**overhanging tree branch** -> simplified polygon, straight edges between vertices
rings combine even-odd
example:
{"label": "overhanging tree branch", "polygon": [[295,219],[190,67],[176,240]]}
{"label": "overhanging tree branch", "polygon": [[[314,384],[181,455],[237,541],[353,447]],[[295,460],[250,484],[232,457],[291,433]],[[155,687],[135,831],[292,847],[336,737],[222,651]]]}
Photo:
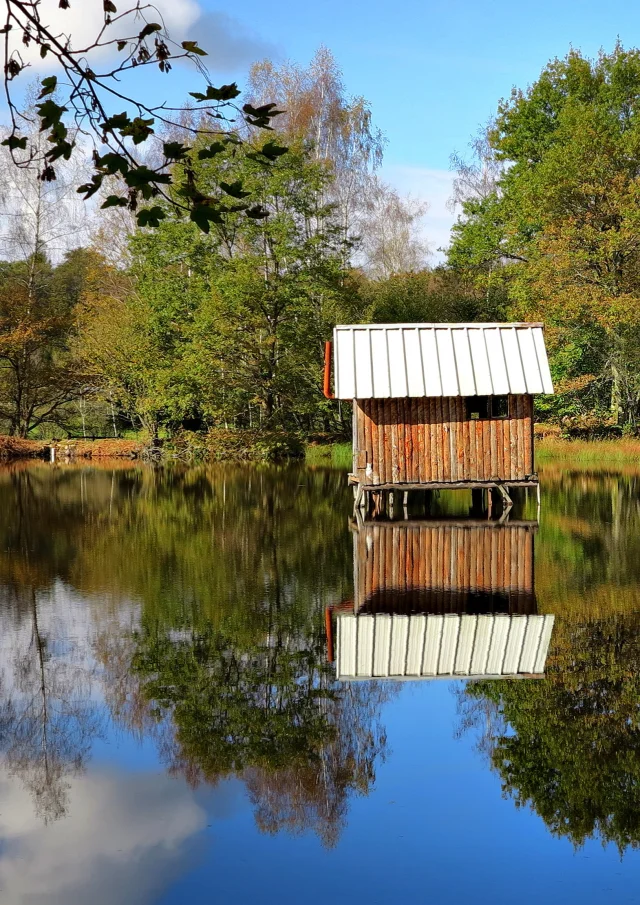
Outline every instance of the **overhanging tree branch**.
{"label": "overhanging tree branch", "polygon": [[[87,200],[100,190],[106,177],[119,177],[126,187],[125,195],[109,195],[103,206],[121,206],[136,211],[138,225],[154,227],[166,216],[166,205],[190,217],[206,233],[211,222],[220,223],[228,213],[243,211],[248,217],[263,218],[268,212],[244,193],[241,186],[229,186],[221,181],[212,194],[211,186],[200,186],[191,163],[193,152],[188,141],[162,141],[162,161],[154,168],[140,162],[135,148],[164,129],[178,127],[194,139],[204,135],[217,139],[198,154],[212,157],[240,141],[234,126],[237,114],[250,127],[270,130],[272,119],[280,113],[273,103],[240,106],[235,102],[241,93],[235,83],[214,87],[201,59],[208,54],[194,41],[173,42],[155,6],[137,1],[120,13],[112,0],[84,0],[102,4],[104,19],[93,41],[78,51],[72,49],[70,35],[57,34],[41,19],[40,0],[4,0],[6,13],[1,31],[5,38],[4,87],[11,120],[11,132],[5,141],[18,167],[37,167],[43,182],[56,179],[55,162],[61,159],[68,160],[79,151],[79,136],[93,143],[93,172],[90,181],[77,188]],[[171,114],[180,111],[165,104],[151,105],[120,87],[122,81],[135,67],[157,65],[161,73],[168,74],[176,60],[191,61],[205,82],[205,90],[191,92],[202,115],[196,125],[178,124]],[[43,78],[36,108],[41,130],[52,147],[44,151],[32,147],[20,128],[21,115],[12,98],[12,83],[30,64],[11,40],[15,36],[25,48],[38,47],[41,59],[55,63],[56,74]],[[287,150],[272,140],[266,141],[256,155],[266,167]],[[121,55],[119,64],[98,73],[92,61],[98,52],[112,51]],[[185,177],[179,186],[174,186],[173,165],[180,162]],[[59,9],[68,10],[72,0],[59,0]],[[125,111],[113,110],[114,103],[125,105]],[[154,199],[164,199],[165,205],[153,204]],[[69,131],[69,119],[73,119],[74,129]]]}

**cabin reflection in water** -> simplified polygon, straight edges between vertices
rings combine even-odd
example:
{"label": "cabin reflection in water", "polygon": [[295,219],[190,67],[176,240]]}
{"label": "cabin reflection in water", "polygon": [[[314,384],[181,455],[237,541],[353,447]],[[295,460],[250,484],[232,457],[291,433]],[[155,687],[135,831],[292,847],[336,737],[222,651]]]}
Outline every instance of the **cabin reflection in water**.
{"label": "cabin reflection in water", "polygon": [[354,532],[354,602],[336,608],[335,656],[338,679],[381,677],[391,678],[537,676],[543,675],[554,619],[553,615],[538,615],[534,587],[534,541],[535,523],[427,522],[363,523]]}

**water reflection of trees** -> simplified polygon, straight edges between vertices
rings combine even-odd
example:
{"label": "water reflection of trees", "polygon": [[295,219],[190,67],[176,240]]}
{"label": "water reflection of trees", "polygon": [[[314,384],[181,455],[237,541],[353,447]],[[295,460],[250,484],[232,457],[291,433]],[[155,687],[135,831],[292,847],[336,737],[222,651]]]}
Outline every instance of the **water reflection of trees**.
{"label": "water reflection of trees", "polygon": [[21,780],[32,795],[36,811],[47,824],[65,815],[68,805],[69,779],[83,770],[92,744],[101,729],[100,715],[91,695],[91,671],[84,662],[66,654],[59,655],[51,649],[56,646],[55,632],[41,619],[40,602],[33,590],[28,611],[21,607],[18,629],[12,636],[11,651],[6,649],[0,676],[0,748],[8,774]]}
{"label": "water reflection of trees", "polygon": [[130,669],[139,679],[138,693],[152,710],[159,725],[156,734],[168,769],[185,776],[194,787],[203,782],[214,784],[234,774],[247,784],[259,827],[267,832],[314,830],[326,844],[334,844],[345,821],[349,795],[368,792],[375,777],[376,762],[385,755],[386,738],[379,724],[379,710],[388,692],[384,685],[352,687],[335,683],[327,663],[323,636],[294,638],[275,623],[266,641],[246,644],[209,626],[195,631],[187,629],[178,633],[145,625],[137,638]]}
{"label": "water reflection of trees", "polygon": [[[342,474],[324,470],[223,468],[165,471],[71,471],[36,468],[0,473],[0,492],[7,505],[0,508],[0,588],[4,588],[4,615],[37,622],[37,601],[55,586],[81,591],[98,633],[85,635],[84,665],[73,670],[57,644],[56,625],[51,625],[52,644],[43,632],[32,633],[30,679],[32,689],[3,681],[0,737],[9,767],[29,782],[37,803],[46,801],[42,816],[55,817],[64,814],[66,778],[82,767],[99,726],[87,678],[99,668],[106,702],[114,722],[141,738],[153,737],[167,768],[195,785],[237,776],[245,782],[259,825],[265,831],[313,829],[327,845],[335,842],[346,817],[349,796],[369,791],[387,744],[378,716],[387,691],[382,685],[354,688],[336,684],[326,662],[323,607],[344,597],[351,585],[351,552],[344,511],[335,502],[345,490]],[[135,630],[117,614],[130,612],[133,600],[138,613]],[[48,692],[39,708],[34,703],[41,688]],[[38,736],[38,717],[47,727]]]}
{"label": "water reflection of trees", "polygon": [[553,649],[548,661],[545,681],[503,683],[484,681],[468,685],[460,696],[463,728],[475,727],[479,734],[480,745],[503,780],[503,790],[519,807],[530,806],[541,816],[553,834],[566,837],[578,846],[591,837],[616,844],[620,850],[640,847],[640,614],[616,615],[596,620],[574,621],[562,620],[556,626]]}

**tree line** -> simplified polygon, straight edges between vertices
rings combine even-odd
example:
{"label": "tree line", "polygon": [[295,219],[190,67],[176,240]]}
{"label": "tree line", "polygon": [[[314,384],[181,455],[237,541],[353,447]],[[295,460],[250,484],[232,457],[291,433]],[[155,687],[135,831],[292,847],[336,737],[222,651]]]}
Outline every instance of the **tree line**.
{"label": "tree line", "polygon": [[[265,160],[265,130],[245,121],[234,131],[211,132],[197,104],[181,110],[155,143],[142,141],[137,153],[151,171],[168,167],[172,182],[140,212],[131,211],[121,172],[108,173],[96,194],[101,208],[79,210],[75,192],[82,164],[59,161],[55,184],[12,165],[7,148],[0,164],[4,262],[0,287],[0,429],[15,436],[116,434],[141,429],[151,438],[210,428],[282,430],[307,435],[347,431],[348,411],[321,396],[323,349],[335,323],[500,320],[542,320],[546,324],[557,397],[538,401],[538,418],[635,433],[640,413],[638,366],[638,207],[640,52],[619,46],[591,61],[576,51],[547,65],[535,83],[500,102],[495,116],[472,144],[472,158],[454,154],[454,201],[459,211],[445,263],[431,268],[421,222],[426,207],[388,187],[379,176],[385,143],[365,98],[349,96],[332,53],[322,47],[308,67],[264,61],[251,68],[246,99],[251,110],[275,104],[270,159]],[[174,202],[196,190],[206,196],[222,188],[228,201],[224,215],[188,216]],[[168,165],[162,154],[190,140],[190,146]],[[246,216],[249,199],[261,215]]]}

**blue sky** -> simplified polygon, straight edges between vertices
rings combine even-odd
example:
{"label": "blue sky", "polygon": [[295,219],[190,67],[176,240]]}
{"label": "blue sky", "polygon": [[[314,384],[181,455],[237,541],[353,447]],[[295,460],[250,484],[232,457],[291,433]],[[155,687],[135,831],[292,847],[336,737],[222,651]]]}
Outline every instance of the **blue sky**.
{"label": "blue sky", "polygon": [[[241,81],[246,67],[242,45],[245,40],[252,51],[306,63],[320,44],[330,47],[342,68],[348,90],[370,100],[376,121],[388,138],[384,172],[388,181],[430,202],[431,210],[425,225],[434,246],[445,244],[451,217],[445,206],[450,189],[449,157],[453,151],[464,151],[472,134],[494,113],[498,100],[509,93],[513,85],[524,86],[534,80],[550,57],[565,55],[572,46],[593,57],[601,47],[611,50],[618,36],[626,46],[640,45],[640,5],[629,0],[603,2],[568,0],[540,0],[532,5],[494,0],[483,3],[461,0],[446,2],[403,0],[391,3],[380,0],[325,0],[321,3],[236,0],[230,19],[219,16],[223,9],[213,0],[201,0],[202,9],[209,14],[209,25],[217,21],[236,38],[240,59],[232,74]],[[214,59],[215,45],[208,45]]]}
{"label": "blue sky", "polygon": [[[207,62],[216,80],[243,82],[250,62],[266,57],[307,63],[321,43],[330,48],[341,66],[348,92],[366,97],[372,105],[375,121],[389,139],[383,173],[388,182],[431,203],[424,227],[434,247],[446,244],[452,214],[445,209],[451,182],[449,159],[452,151],[465,151],[470,138],[492,114],[500,98],[508,94],[513,85],[525,86],[535,79],[550,57],[565,55],[572,45],[593,57],[601,47],[611,50],[618,36],[626,46],[640,45],[640,5],[632,0],[586,0],[540,0],[532,4],[499,1],[453,0],[449,2],[401,0],[391,3],[380,0],[324,0],[320,3],[246,0],[224,5],[216,0],[156,0],[174,36],[197,38],[210,54]],[[42,0],[50,19],[62,22],[74,34],[91,28],[94,15],[101,16],[102,0],[72,0],[69,12],[59,12],[57,0]],[[197,76],[180,65],[162,82],[145,78],[155,99],[179,102],[197,83]]]}

